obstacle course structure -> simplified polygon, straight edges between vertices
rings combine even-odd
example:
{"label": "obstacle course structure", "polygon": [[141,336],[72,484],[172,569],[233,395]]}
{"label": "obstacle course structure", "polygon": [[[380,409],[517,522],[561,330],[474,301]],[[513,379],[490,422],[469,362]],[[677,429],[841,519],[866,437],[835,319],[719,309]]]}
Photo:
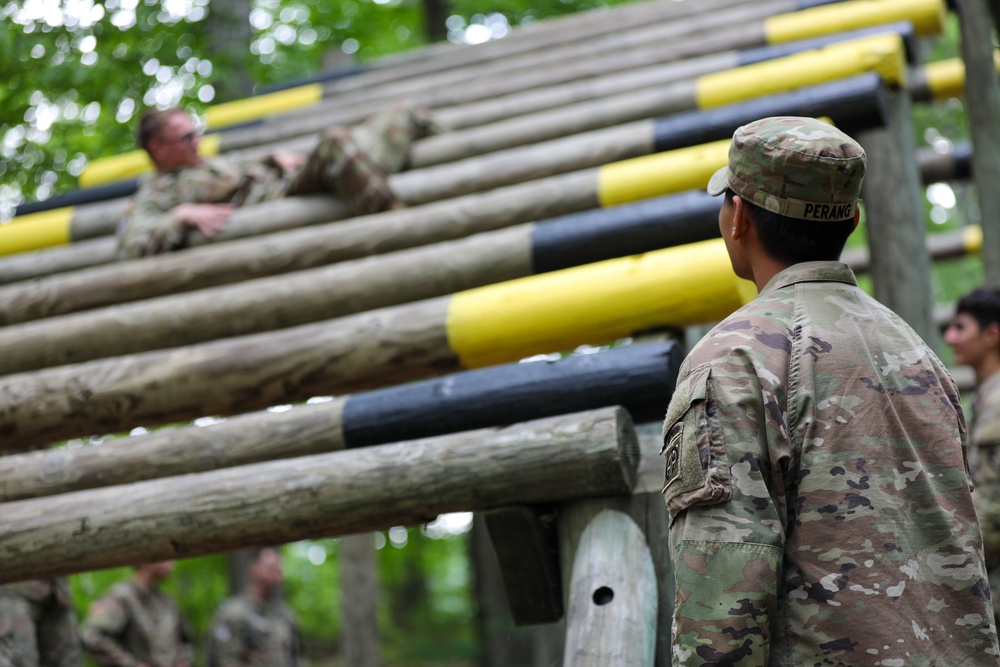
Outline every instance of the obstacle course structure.
{"label": "obstacle course structure", "polygon": [[[258,155],[280,142],[308,148],[322,122],[354,122],[402,95],[431,105],[447,131],[415,145],[411,169],[390,179],[408,208],[355,218],[332,196],[293,198],[238,210],[219,239],[169,255],[111,264],[114,227],[124,202],[81,195],[74,208],[18,216],[0,238],[0,269],[0,502],[0,583],[153,559],[177,557],[424,522],[447,511],[483,511],[500,561],[514,619],[525,624],[567,621],[564,665],[667,665],[672,598],[657,432],[633,422],[655,422],[665,409],[682,354],[677,343],[627,343],[630,339],[718,321],[754,295],[733,276],[717,227],[718,202],[699,191],[724,162],[734,127],[765,115],[825,115],[872,147],[907,159],[908,105],[954,92],[955,74],[915,62],[917,40],[941,30],[947,6],[936,0],[847,0],[836,2],[705,0],[699,3],[649,2],[559,20],[480,47],[438,47],[338,78],[210,110],[210,154]],[[901,234],[888,193],[913,192],[921,178],[915,159],[876,176],[865,195],[869,229]],[[948,249],[928,249],[921,230],[904,262],[875,242],[868,257],[847,257],[858,269],[871,266],[877,289]],[[56,441],[210,416],[228,418],[216,426],[172,428],[95,447],[47,450]],[[86,178],[93,186],[134,177],[143,162],[132,155],[94,163]],[[515,363],[534,354],[565,354],[580,345],[590,352],[554,362]],[[334,398],[274,414],[265,408],[318,396]],[[927,159],[924,178],[953,174]]]}

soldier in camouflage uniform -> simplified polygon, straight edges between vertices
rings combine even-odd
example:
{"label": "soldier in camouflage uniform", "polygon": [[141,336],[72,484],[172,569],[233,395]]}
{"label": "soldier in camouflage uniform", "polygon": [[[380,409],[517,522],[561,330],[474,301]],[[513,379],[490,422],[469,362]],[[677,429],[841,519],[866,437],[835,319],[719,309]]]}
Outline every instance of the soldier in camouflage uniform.
{"label": "soldier in camouflage uniform", "polygon": [[76,616],[68,584],[65,578],[34,580],[0,586],[0,667],[80,667],[82,663],[81,649],[76,626]]}
{"label": "soldier in camouflage uniform", "polygon": [[710,194],[727,193],[720,212],[720,228],[736,274],[755,283],[760,295],[717,326],[693,348],[684,362],[664,423],[665,499],[671,516],[670,541],[676,576],[676,603],[672,641],[673,665],[882,665],[996,665],[1000,662],[982,553],[982,539],[972,502],[965,459],[965,424],[955,384],[929,347],[896,315],[860,290],[850,269],[836,260],[858,220],[857,202],[867,158],[856,141],[827,124],[812,119],[783,117],[758,120],[735,131],[727,166],[710,179]]}
{"label": "soldier in camouflage uniform", "polygon": [[406,168],[412,141],[437,130],[426,109],[401,104],[371,118],[357,128],[334,127],[326,131],[309,157],[280,150],[258,160],[231,161],[221,157],[203,159],[198,155],[199,133],[188,113],[176,108],[148,113],[140,120],[137,138],[154,163],[157,170],[141,183],[119,230],[118,258],[126,259],[166,252],[186,247],[188,230],[195,229],[210,237],[220,230],[235,207],[301,194],[327,191],[342,198],[356,214],[374,213],[401,206],[388,185],[388,175]]}
{"label": "soldier in camouflage uniform", "polygon": [[247,592],[224,602],[213,619],[207,654],[209,667],[295,667],[299,661],[300,648],[296,621],[292,613],[281,600],[281,584],[283,579],[280,553],[275,549],[262,549],[256,555],[249,568],[250,584]]}
{"label": "soldier in camouflage uniform", "polygon": [[973,498],[984,536],[986,560],[992,594],[995,617],[1000,617],[1000,289],[980,288],[963,297],[958,303],[956,313],[945,334],[945,341],[953,347],[956,363],[971,366],[976,374],[977,387],[972,399],[972,417],[969,424],[970,442],[970,465],[974,487]]}
{"label": "soldier in camouflage uniform", "polygon": [[172,573],[173,561],[166,561],[138,566],[132,580],[115,585],[108,594],[93,604],[88,617],[81,627],[81,638],[85,647],[103,667],[190,667],[193,662],[193,648],[192,635],[175,602],[160,590],[160,584]]}

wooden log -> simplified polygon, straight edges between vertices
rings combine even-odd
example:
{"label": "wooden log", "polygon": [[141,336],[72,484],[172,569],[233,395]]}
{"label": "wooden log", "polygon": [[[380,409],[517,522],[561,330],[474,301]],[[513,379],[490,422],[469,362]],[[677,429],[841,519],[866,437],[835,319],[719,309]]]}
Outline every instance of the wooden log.
{"label": "wooden log", "polygon": [[1,287],[0,322],[7,324],[116,303],[181,292],[323,265],[373,254],[444,241],[548,217],[597,207],[596,179],[599,170],[593,169],[510,187],[417,208],[391,211],[315,228],[294,230],[262,239],[251,238],[79,271]]}
{"label": "wooden log", "polygon": [[809,51],[650,89],[645,89],[583,104],[560,108],[430,137],[415,144],[410,152],[413,166],[426,166],[454,161],[465,155],[485,153],[628,122],[638,119],[718,106],[769,93],[774,93],[875,70],[890,84],[899,82],[904,61],[903,40],[897,35],[883,35],[834,44],[818,50]]}
{"label": "wooden log", "polygon": [[653,667],[656,650],[657,628],[658,583],[650,551],[642,531],[628,515],[607,508],[590,519],[575,543],[571,570],[564,574],[567,584],[567,634],[563,666],[568,667],[603,667],[607,665],[623,665]]}
{"label": "wooden log", "polygon": [[593,211],[360,260],[186,293],[37,320],[0,328],[0,375],[18,372],[279,329],[443,295],[544,272],[710,239],[718,236],[718,202],[704,193],[691,192],[626,206]]}
{"label": "wooden log", "polygon": [[[486,100],[503,95],[530,90],[539,90],[576,81],[684,59],[716,52],[764,44],[761,30],[721,31],[719,46],[707,45],[703,31],[720,32],[720,28],[731,24],[724,14],[703,14],[698,17],[700,24],[694,30],[687,28],[687,23],[665,23],[642,27],[626,33],[613,35],[603,42],[578,44],[572,49],[554,49],[532,54],[522,59],[506,59],[495,62],[483,70],[481,66],[454,70],[428,78],[412,79],[374,90],[364,90],[354,95],[332,97],[324,103],[293,116],[293,121],[274,122],[232,133],[224,138],[223,150],[234,150],[298,137],[307,132],[315,133],[332,123],[354,124],[399,99],[410,99],[419,104],[433,108]],[[704,66],[713,71],[734,66],[731,58],[722,57],[709,60]],[[754,6],[744,6],[736,9],[750,16],[759,14]],[[785,5],[784,0],[768,0],[767,6]],[[693,75],[705,73],[694,69]]]}
{"label": "wooden log", "polygon": [[66,245],[57,246],[0,257],[0,285],[19,282],[111,263],[114,259],[118,241],[112,236],[97,238]]}
{"label": "wooden log", "polygon": [[161,430],[140,436],[109,441],[99,446],[74,447],[0,457],[0,502],[11,501],[249,464],[458,432],[617,405],[625,407],[637,420],[652,420],[661,415],[672,393],[683,351],[672,342],[639,344],[594,355],[572,355],[557,362],[503,365],[333,399],[278,412],[267,411],[239,416],[210,425]]}
{"label": "wooden log", "polygon": [[[927,251],[932,260],[937,261],[960,257],[981,252],[983,238],[979,227],[970,225],[960,230],[932,234],[927,237]],[[846,249],[840,260],[848,264],[857,273],[865,273],[871,271],[871,255],[866,249],[860,248]]]}
{"label": "wooden log", "polygon": [[691,189],[702,189],[713,170],[725,163],[728,140],[637,158],[463,197],[411,209],[395,210],[311,229],[294,230],[256,242],[249,239],[220,246],[211,253],[209,247],[171,254],[0,288],[0,323],[7,324],[165,293],[177,293],[257,276],[274,274],[397,249],[468,236],[471,232],[497,229],[543,217],[623,203]]}
{"label": "wooden log", "polygon": [[[484,78],[523,89],[521,85],[508,83],[522,76],[528,77],[524,85],[545,85],[531,76],[544,62],[548,65],[545,69],[554,73],[582,58],[590,58],[596,50],[616,49],[627,43],[631,32],[649,30],[647,25],[630,30],[614,31],[608,39],[586,40],[560,48],[544,48],[517,56],[494,59],[491,63],[464,64],[424,76],[410,76],[376,85],[351,81],[357,77],[341,79],[330,83],[337,91],[327,95],[329,101],[295,112],[280,115],[280,121],[269,127],[251,127],[229,131],[216,137],[223,151],[259,144],[262,131],[266,141],[284,140],[304,132],[314,132],[333,123],[348,124],[355,123],[404,97],[411,97],[416,102],[435,107],[430,98],[440,96],[446,99],[463,93],[447,93],[465,88],[483,90],[480,83]],[[151,167],[148,158],[141,150],[94,161],[86,166],[80,177],[81,184],[91,186],[138,175]],[[685,27],[691,21],[703,20],[702,14],[686,20],[662,22],[674,37],[688,33]],[[771,3],[789,9],[798,4],[789,0],[767,0]],[[291,126],[299,126],[300,131],[287,130]],[[719,18],[709,18],[717,26]],[[734,11],[747,11],[737,6]],[[713,12],[703,15],[713,17]]]}
{"label": "wooden log", "polygon": [[922,183],[928,185],[932,183],[953,180],[965,180],[971,177],[972,171],[972,150],[970,144],[959,144],[954,146],[947,152],[941,153],[932,148],[917,149],[916,155]]}
{"label": "wooden log", "polygon": [[[717,202],[702,195],[655,202],[664,213],[676,206],[671,215],[649,218],[646,207],[636,205],[595,225],[573,219],[518,227],[379,257],[157,299],[9,326],[0,331],[0,374],[9,373],[282,328],[436,296],[550,270],[717,236]],[[682,135],[729,136],[737,126],[763,116],[798,112],[815,116],[820,109],[832,110],[846,123],[877,123],[885,92],[875,75],[824,86],[824,91],[806,90],[707,113],[697,130],[692,119],[678,118],[641,126],[643,150],[668,147]],[[70,308],[65,299],[47,300],[65,310]],[[611,230],[609,221],[621,226]]]}
{"label": "wooden log", "polygon": [[[489,188],[611,161],[618,158],[665,150],[730,136],[733,128],[754,116],[794,113],[805,115],[827,115],[846,126],[880,122],[883,93],[871,75],[858,77],[699,112],[679,114],[667,119],[641,122],[629,128],[607,130],[467,160],[448,167],[397,174],[391,178],[392,185],[407,201],[420,202],[433,196],[446,197]],[[333,220],[345,215],[335,199],[320,198],[292,198],[252,208],[253,213],[238,211],[215,241],[268,231],[261,221],[280,220],[281,225],[314,223],[321,220]],[[162,285],[160,293],[176,292],[176,279],[190,272],[171,270],[171,277],[150,284]],[[129,291],[116,284],[116,292],[129,301]],[[73,300],[61,297],[50,300],[69,305]],[[97,288],[86,292],[89,298],[102,291]],[[207,241],[196,235],[191,241],[196,244]],[[3,263],[0,259],[0,278],[3,274]],[[524,196],[517,191],[511,195]]]}
{"label": "wooden log", "polygon": [[422,523],[441,513],[488,509],[516,503],[536,503],[629,492],[634,484],[639,454],[631,419],[620,407],[564,416],[498,429],[489,429],[350,452],[339,452],[110,488],[5,504],[0,543],[0,583],[143,562],[176,558],[325,536],[372,531],[390,526]]}
{"label": "wooden log", "polygon": [[[502,60],[487,72],[478,67],[448,73],[450,78],[416,79],[390,89],[380,89],[376,98],[366,89],[363,98],[336,96],[326,103],[295,116],[295,122],[282,119],[238,133],[231,133],[223,139],[222,150],[233,150],[276,141],[286,141],[307,132],[317,132],[331,122],[354,123],[375,112],[389,100],[405,96],[432,108],[465,104],[531,90],[542,91],[547,88],[604,75],[605,81],[595,82],[598,88],[610,87],[609,92],[626,82],[616,80],[616,76],[656,64],[664,64],[706,56],[704,62],[681,65],[694,75],[742,64],[732,51],[802,39],[831,32],[908,19],[917,24],[922,35],[940,31],[943,5],[935,0],[922,0],[916,3],[891,3],[894,11],[870,15],[871,3],[843,3],[843,7],[821,8],[773,16],[789,6],[781,0],[739,7],[727,12],[699,15],[696,21],[653,24],[626,34],[616,34],[608,47],[586,41],[573,49],[555,50],[519,60]],[[656,84],[657,79],[670,76],[667,71],[655,73],[647,87]],[[776,27],[774,23],[784,23],[788,28]]]}
{"label": "wooden log", "polygon": [[[474,152],[461,155],[451,153],[447,161],[475,156],[472,162],[477,178],[469,178],[470,164],[458,164],[442,174],[411,171],[391,178],[392,188],[402,200],[411,205],[463,194],[487,187],[496,187],[641,154],[628,149],[636,132],[628,133],[624,141],[615,139],[626,127],[608,137],[610,147],[622,145],[622,149],[586,150],[582,141],[566,140],[560,145],[547,145],[510,154],[500,161],[485,159]],[[666,83],[692,80],[699,75],[779,58],[865,35],[890,31],[912,37],[912,29],[907,23],[825,37],[742,53],[733,51],[663,67],[636,69],[635,57],[622,67],[630,71],[628,76],[615,75],[599,80],[576,83],[561,90],[546,89],[533,108],[543,110],[559,104],[560,100],[571,102],[577,107],[594,95],[606,98],[619,92],[636,90],[659,91]],[[79,227],[94,229],[103,224],[104,233],[113,233],[127,202],[123,199],[94,206],[61,210],[25,217],[22,222],[40,229],[38,237],[15,244],[3,244],[24,251],[28,242],[51,243],[48,227],[53,216],[64,216],[60,224],[68,227],[66,241],[71,240]],[[213,243],[231,238],[234,229],[239,234],[270,232],[344,217],[347,213],[343,206],[331,212],[323,211],[320,217],[287,213],[272,215],[269,205],[264,205],[252,228],[247,229],[246,214],[240,214],[224,234],[212,238]],[[276,150],[296,150],[307,152],[315,146],[318,128],[307,128],[298,123],[285,123],[290,127],[301,128],[294,143],[288,137],[250,150],[230,152],[233,159],[257,159]],[[494,105],[491,120],[511,117],[510,109],[521,109],[518,113],[524,116],[533,106],[520,96],[502,105]],[[365,112],[357,118],[336,118],[325,112],[316,118],[323,128],[337,122],[357,122],[369,114]],[[411,160],[411,167],[423,166],[419,141]],[[706,40],[699,36],[690,40],[700,49],[705,48]],[[536,68],[537,75],[551,76],[553,70]],[[496,82],[490,79],[488,90],[495,94]],[[596,60],[601,67],[608,67],[611,60]],[[649,114],[632,114],[631,119],[648,118]],[[668,40],[669,48],[676,50],[680,46]],[[642,59],[653,58],[648,52],[642,51]],[[604,127],[609,123],[600,122],[594,127]],[[523,85],[523,76],[513,83]],[[582,163],[576,156],[582,153],[585,159]],[[640,127],[635,129],[641,137],[644,131]],[[415,177],[417,186],[408,187]],[[208,242],[203,237],[193,243]],[[467,94],[469,86],[459,88]]]}
{"label": "wooden log", "polygon": [[567,84],[505,95],[481,101],[435,109],[435,119],[451,131],[499,121],[505,118],[538,112],[583,101],[666,84],[712,72],[766,61],[834,43],[887,32],[894,32],[903,35],[909,53],[913,36],[912,24],[896,23],[794,42],[786,45],[757,48],[742,51],[722,52],[696,58],[690,58],[663,65],[635,68],[605,76],[571,82]]}
{"label": "wooden log", "polygon": [[96,432],[114,432],[208,415],[237,413],[318,396],[388,385],[433,374],[509,362],[535,354],[572,349],[582,344],[599,344],[653,328],[678,327],[722,319],[751,297],[753,290],[733,275],[722,240],[713,240],[506,282],[439,298],[308,325],[170,350],[148,352],[0,377],[0,430],[3,449],[23,448]]}
{"label": "wooden log", "polygon": [[985,0],[960,0],[957,5],[962,37],[962,56],[966,67],[965,94],[967,101],[966,107],[974,151],[972,158],[984,240],[982,254],[985,284],[1000,288],[1000,190],[995,186],[1000,180],[1000,87],[994,62],[993,33],[990,14]]}
{"label": "wooden log", "polygon": [[904,92],[889,96],[893,119],[886,128],[861,132],[856,137],[866,150],[868,162],[862,193],[868,230],[868,244],[872,259],[871,271],[875,298],[899,314],[934,349],[940,348],[940,335],[933,321],[930,257],[926,247],[926,232],[923,207],[923,194],[916,162],[910,98]]}

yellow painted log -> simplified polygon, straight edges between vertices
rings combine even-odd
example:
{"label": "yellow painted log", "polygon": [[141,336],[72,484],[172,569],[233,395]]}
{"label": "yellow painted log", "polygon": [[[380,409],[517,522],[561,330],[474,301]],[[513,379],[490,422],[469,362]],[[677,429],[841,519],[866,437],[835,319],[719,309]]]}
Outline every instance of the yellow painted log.
{"label": "yellow painted log", "polygon": [[[144,150],[139,149],[93,161],[86,166],[80,175],[79,182],[81,187],[91,187],[136,177],[152,169],[152,164],[147,154]],[[209,157],[218,155],[222,136],[212,134],[201,137],[198,153],[203,157]]]}
{"label": "yellow painted log", "polygon": [[67,244],[71,241],[70,230],[73,208],[69,207],[20,216],[13,222],[0,226],[0,255],[13,254],[41,248]]}
{"label": "yellow painted log", "polygon": [[712,174],[727,163],[731,140],[726,139],[707,144],[650,155],[609,164],[600,168],[598,175],[598,196],[601,206],[607,207],[687,190],[704,190]]}
{"label": "yellow painted log", "polygon": [[871,71],[878,73],[887,84],[905,86],[906,78],[906,61],[904,43],[899,34],[886,34],[844,42],[778,59],[703,76],[697,80],[697,105],[699,109],[714,107],[816,84],[840,79]]}
{"label": "yellow painted log", "polygon": [[669,325],[679,327],[720,320],[756,296],[756,287],[734,275],[723,241],[718,239],[521,279],[457,293],[452,298],[446,318],[449,346],[467,369],[501,363],[529,355],[567,349],[587,341],[579,340],[583,331],[589,341],[614,340],[640,331]]}
{"label": "yellow painted log", "polygon": [[258,120],[273,114],[277,114],[313,105],[319,102],[323,96],[323,86],[317,83],[300,86],[285,90],[212,106],[207,109],[204,115],[207,127],[214,130],[241,123]]}
{"label": "yellow painted log", "polygon": [[769,44],[784,43],[839,32],[844,32],[864,27],[906,20],[912,23],[917,34],[921,36],[936,35],[943,31],[947,14],[947,6],[945,0],[854,0],[768,17],[764,22],[766,39]]}
{"label": "yellow painted log", "polygon": [[[961,58],[953,58],[926,64],[924,69],[927,85],[933,98],[939,100],[955,97],[964,97],[965,91],[965,65]],[[1000,71],[1000,50],[994,52],[994,61],[999,73]]]}

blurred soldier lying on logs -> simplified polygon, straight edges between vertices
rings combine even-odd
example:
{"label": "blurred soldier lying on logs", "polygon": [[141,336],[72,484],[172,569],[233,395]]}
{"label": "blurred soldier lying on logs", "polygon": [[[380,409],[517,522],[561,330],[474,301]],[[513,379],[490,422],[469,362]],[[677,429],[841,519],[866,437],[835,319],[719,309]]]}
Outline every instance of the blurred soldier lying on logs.
{"label": "blurred soldier lying on logs", "polygon": [[235,207],[301,194],[327,192],[342,198],[355,214],[374,213],[401,206],[388,185],[388,175],[406,168],[411,142],[432,133],[435,128],[426,109],[402,103],[374,116],[355,129],[338,126],[327,129],[309,156],[280,150],[260,159],[233,161],[220,157],[204,159],[199,155],[200,134],[192,118],[181,108],[150,111],[138,121],[137,141],[148,153],[156,169],[140,186],[119,228],[117,258],[130,259],[185,248],[188,230],[196,230],[209,237],[222,228]]}

